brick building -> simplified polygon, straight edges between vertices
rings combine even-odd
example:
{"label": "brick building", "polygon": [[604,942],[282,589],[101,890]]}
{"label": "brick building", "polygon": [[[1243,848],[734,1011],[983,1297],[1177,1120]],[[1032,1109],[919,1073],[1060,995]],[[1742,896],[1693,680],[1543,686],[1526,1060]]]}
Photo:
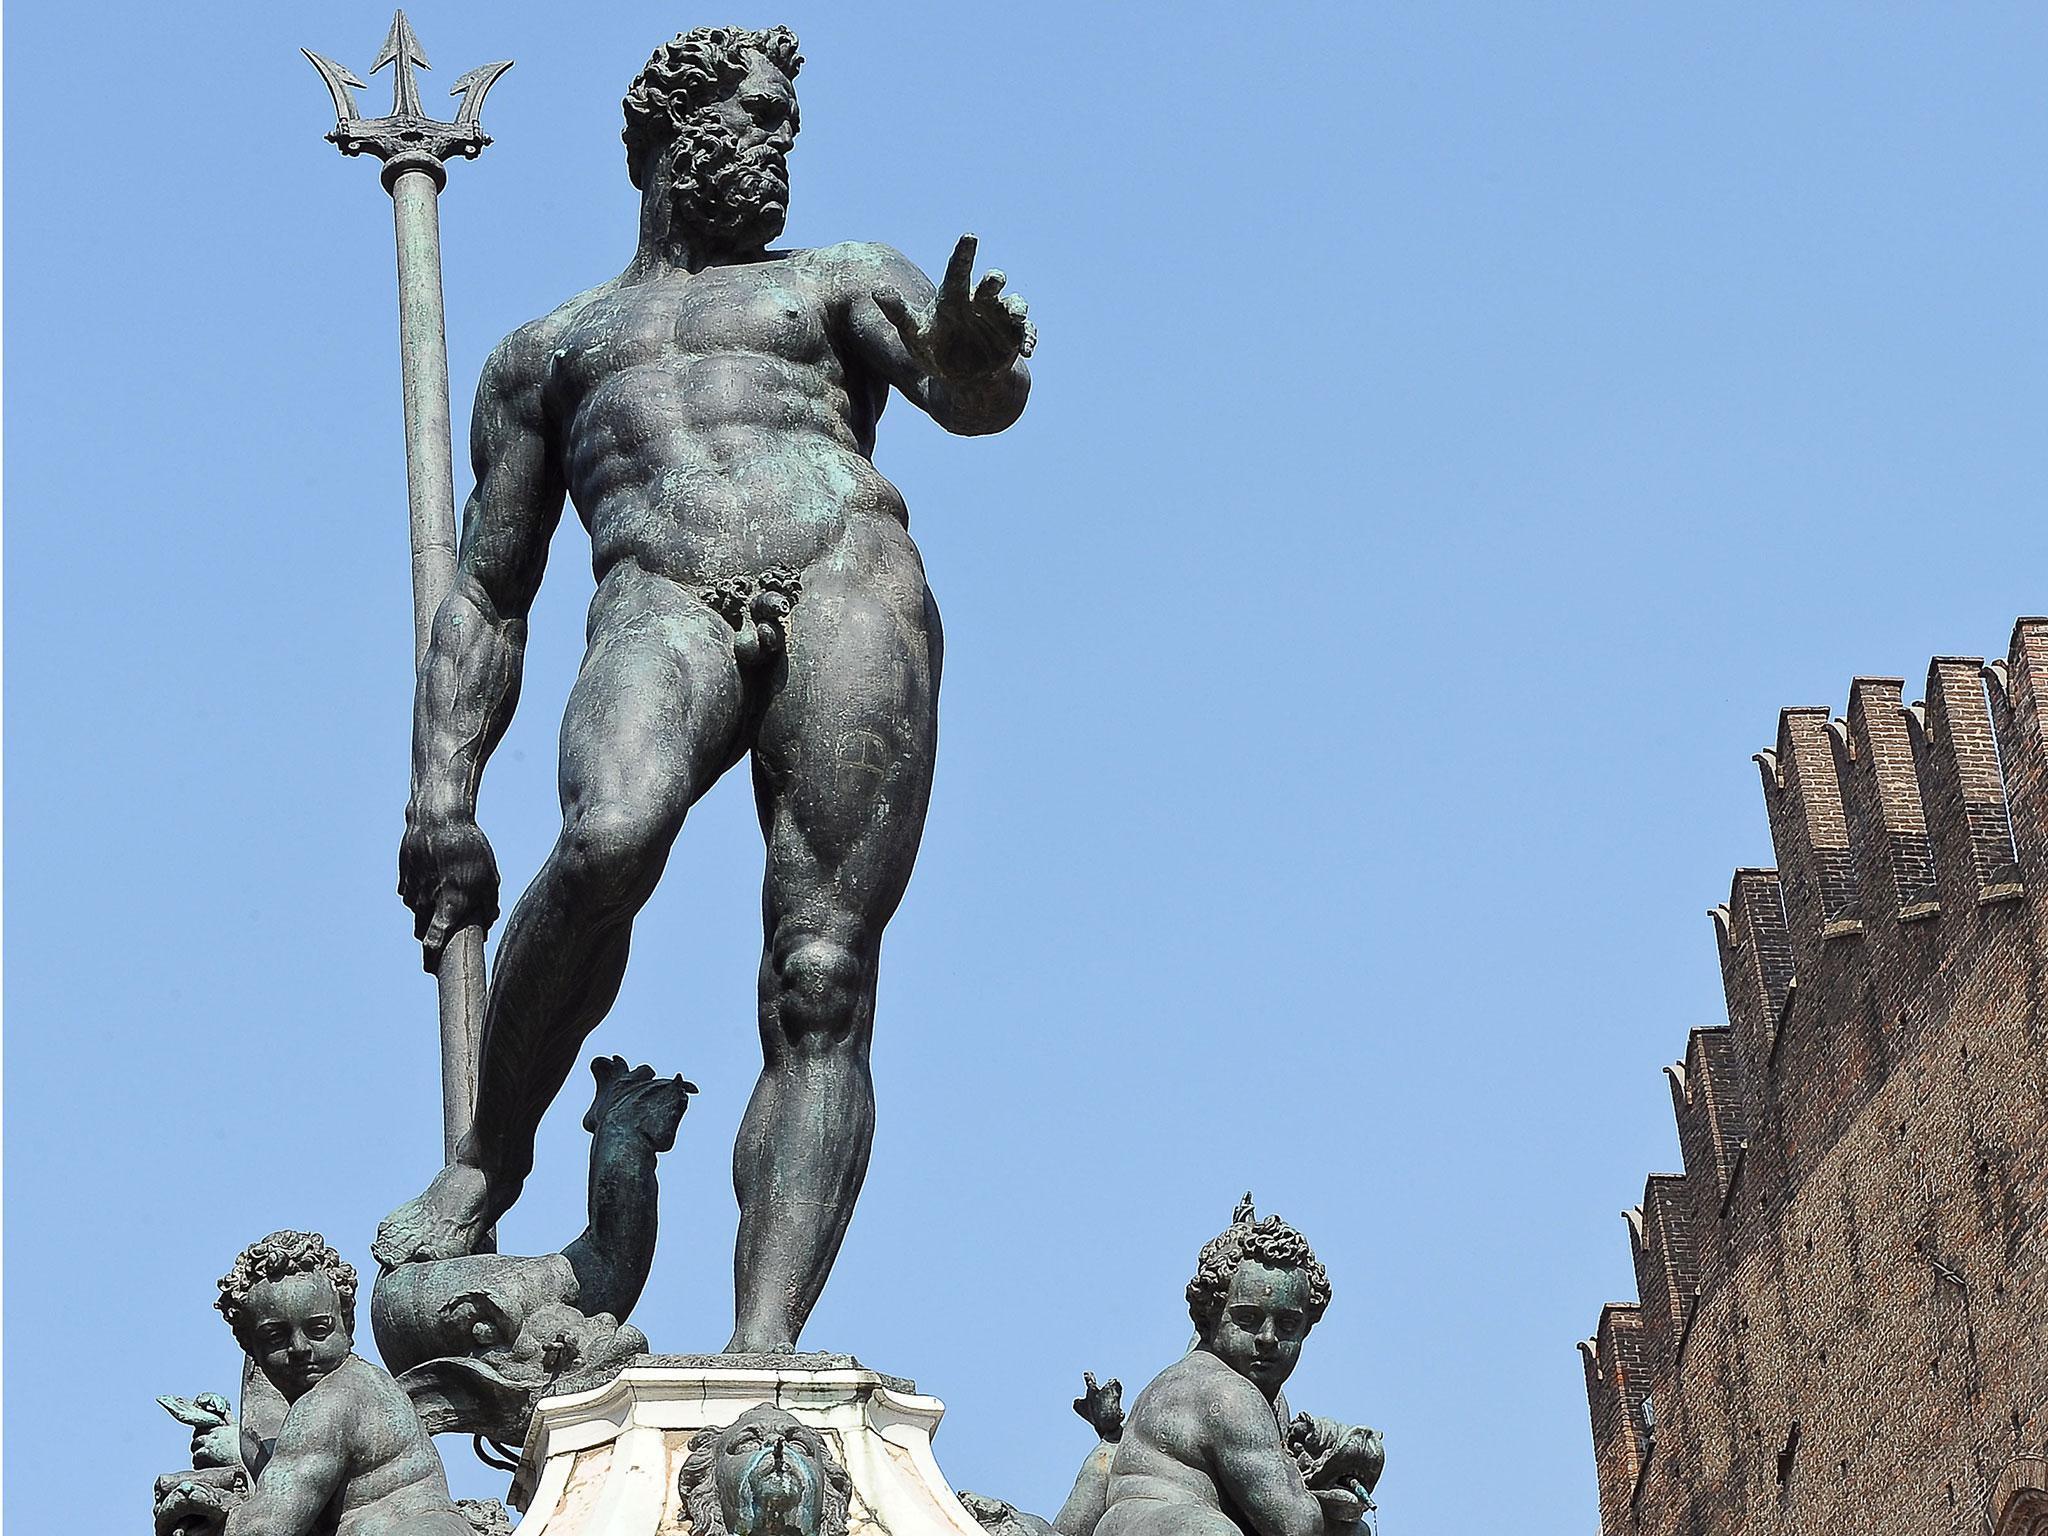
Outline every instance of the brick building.
{"label": "brick building", "polygon": [[1714,908],[1729,1024],[1693,1031],[1669,1077],[1684,1173],[1652,1175],[1627,1221],[1639,1299],[1602,1308],[1595,1337],[1582,1345],[1605,1536],[1781,1536],[1873,1532],[1894,1536],[2048,1536],[2048,780],[2048,618],[2019,621],[2005,662],[1936,658],[1921,703],[1905,706],[1900,679],[1858,678],[1841,720],[1822,707],[1783,710],[1775,748],[1758,754],[1778,868],[1737,870],[1726,906]]}

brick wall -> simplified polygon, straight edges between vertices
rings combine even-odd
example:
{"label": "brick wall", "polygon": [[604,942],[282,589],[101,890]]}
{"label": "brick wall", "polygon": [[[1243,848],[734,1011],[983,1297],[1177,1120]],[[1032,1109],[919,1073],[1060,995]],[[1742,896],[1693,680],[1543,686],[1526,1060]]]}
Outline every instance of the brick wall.
{"label": "brick wall", "polygon": [[1784,710],[1773,749],[1756,754],[1779,868],[1736,871],[1728,901],[1714,910],[1729,1024],[1693,1031],[1669,1076],[1684,1173],[1652,1175],[1627,1221],[1638,1299],[1606,1306],[1583,1351],[1604,1533],[1667,1536],[1807,1536],[1820,1531],[1915,1536],[2007,1536],[2048,1515],[2048,1013],[2048,619],[2023,619],[2004,662],[1941,656],[1929,668],[1923,702],[1906,706],[1901,679],[1858,678],[1843,719],[1815,707]]}

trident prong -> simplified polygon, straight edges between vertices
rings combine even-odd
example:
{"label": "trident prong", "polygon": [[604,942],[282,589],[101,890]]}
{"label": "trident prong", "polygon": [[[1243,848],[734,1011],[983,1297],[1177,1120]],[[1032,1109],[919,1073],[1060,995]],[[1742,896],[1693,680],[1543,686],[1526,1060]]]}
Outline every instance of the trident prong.
{"label": "trident prong", "polygon": [[463,96],[457,117],[457,124],[476,128],[485,94],[512,64],[510,60],[479,66],[458,78],[449,94]]}
{"label": "trident prong", "polygon": [[336,109],[337,125],[327,136],[346,155],[372,154],[383,162],[386,186],[405,170],[424,170],[438,186],[445,181],[445,161],[457,155],[473,159],[492,141],[479,127],[484,94],[511,65],[511,60],[481,66],[460,77],[450,94],[463,97],[455,122],[450,123],[427,117],[421,104],[415,70],[432,68],[404,11],[396,12],[387,37],[369,72],[373,75],[388,64],[394,66],[392,112],[383,118],[361,118],[351,91],[366,87],[349,69],[308,49],[302,49],[328,87]]}
{"label": "trident prong", "polygon": [[402,9],[395,12],[390,32],[370,71],[372,76],[387,64],[395,63],[393,109],[393,116],[424,116],[412,68],[432,69]]}
{"label": "trident prong", "polygon": [[358,121],[359,115],[350,88],[365,89],[365,83],[344,66],[303,47],[300,51],[306,56],[320,74],[332,97],[338,125]]}

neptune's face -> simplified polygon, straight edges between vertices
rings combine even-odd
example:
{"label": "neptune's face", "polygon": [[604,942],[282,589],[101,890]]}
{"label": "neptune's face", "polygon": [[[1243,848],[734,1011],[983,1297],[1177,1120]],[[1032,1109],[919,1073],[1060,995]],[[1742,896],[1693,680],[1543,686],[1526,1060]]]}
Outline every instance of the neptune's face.
{"label": "neptune's face", "polygon": [[703,106],[682,123],[663,161],[675,215],[685,225],[739,250],[759,250],[781,234],[787,217],[790,189],[787,161],[799,125],[794,86],[758,52],[750,57],[747,76],[727,95]]}
{"label": "neptune's face", "polygon": [[714,1474],[720,1509],[730,1536],[816,1536],[824,1527],[825,1473],[800,1438],[800,1426],[787,1415],[772,1409],[756,1409],[741,1417],[719,1442]]}

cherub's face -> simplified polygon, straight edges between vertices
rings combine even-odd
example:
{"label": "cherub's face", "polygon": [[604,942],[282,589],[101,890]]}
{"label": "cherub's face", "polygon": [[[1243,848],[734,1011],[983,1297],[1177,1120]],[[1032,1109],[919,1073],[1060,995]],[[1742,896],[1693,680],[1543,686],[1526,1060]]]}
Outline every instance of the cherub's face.
{"label": "cherub's face", "polygon": [[251,1287],[239,1331],[240,1341],[267,1378],[289,1402],[295,1402],[348,1357],[353,1341],[331,1279],[325,1273],[309,1272],[259,1282]]}
{"label": "cherub's face", "polygon": [[1295,1367],[1308,1329],[1309,1276],[1300,1268],[1277,1269],[1249,1259],[1239,1263],[1205,1346],[1270,1398],[1275,1397]]}

